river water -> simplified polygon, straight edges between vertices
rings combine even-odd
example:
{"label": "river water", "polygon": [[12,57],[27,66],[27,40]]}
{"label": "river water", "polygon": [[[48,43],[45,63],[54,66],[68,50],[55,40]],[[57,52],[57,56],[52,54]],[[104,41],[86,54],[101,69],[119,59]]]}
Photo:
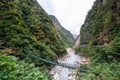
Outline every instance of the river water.
{"label": "river water", "polygon": [[[78,80],[78,69],[69,69],[64,67],[58,66],[56,66],[52,68],[50,72],[50,74],[53,78],[53,80]],[[66,51],[67,49],[67,54],[62,57],[63,58],[58,59],[59,63],[60,62],[66,63],[73,64],[80,66],[80,63],[81,65],[84,60],[85,62],[85,58],[78,56],[80,55],[75,54],[75,51],[71,48],[67,48]]]}

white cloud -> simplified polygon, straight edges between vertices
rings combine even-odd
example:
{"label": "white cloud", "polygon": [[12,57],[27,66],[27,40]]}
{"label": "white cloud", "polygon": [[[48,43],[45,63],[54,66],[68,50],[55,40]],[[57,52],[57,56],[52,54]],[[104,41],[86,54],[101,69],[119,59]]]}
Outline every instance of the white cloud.
{"label": "white cloud", "polygon": [[80,28],[83,23],[84,23],[85,17],[86,16],[89,9],[91,9],[91,6],[94,4],[92,3],[96,0],[38,0],[38,1],[42,7],[47,11],[45,12],[49,12],[48,13],[56,16],[60,22],[62,26],[69,30],[73,33],[75,34],[79,34]]}

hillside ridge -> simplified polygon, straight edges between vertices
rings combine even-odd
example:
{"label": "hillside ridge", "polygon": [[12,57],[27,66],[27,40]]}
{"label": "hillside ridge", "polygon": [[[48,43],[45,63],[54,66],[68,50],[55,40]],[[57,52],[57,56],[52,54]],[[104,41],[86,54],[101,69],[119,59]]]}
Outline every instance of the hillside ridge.
{"label": "hillside ridge", "polygon": [[50,17],[55,27],[56,31],[57,31],[59,36],[60,36],[61,39],[66,45],[71,46],[73,45],[74,40],[73,36],[70,31],[67,30],[63,27],[62,26],[58,20],[54,15],[50,15]]}

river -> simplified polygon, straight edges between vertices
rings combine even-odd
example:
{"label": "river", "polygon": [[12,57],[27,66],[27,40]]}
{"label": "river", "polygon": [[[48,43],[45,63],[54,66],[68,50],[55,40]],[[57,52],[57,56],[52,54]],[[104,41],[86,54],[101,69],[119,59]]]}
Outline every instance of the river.
{"label": "river", "polygon": [[[50,74],[53,78],[53,80],[78,80],[78,69],[69,69],[64,67],[58,66],[56,66],[52,68],[50,72]],[[80,66],[80,64],[84,64],[82,63],[86,61],[86,59],[76,54],[75,53],[74,49],[70,48],[65,49],[67,50],[67,54],[62,57],[63,58],[58,59],[59,63],[60,62],[66,63],[73,64]]]}

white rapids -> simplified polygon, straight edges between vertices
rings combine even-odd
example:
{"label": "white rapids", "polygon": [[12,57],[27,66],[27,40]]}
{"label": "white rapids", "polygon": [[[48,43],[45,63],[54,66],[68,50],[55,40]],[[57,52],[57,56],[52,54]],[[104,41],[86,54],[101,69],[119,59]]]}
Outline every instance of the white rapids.
{"label": "white rapids", "polygon": [[[58,66],[56,66],[52,68],[50,72],[50,76],[51,74],[53,78],[53,80],[78,80],[78,69],[69,69],[64,67]],[[60,62],[71,64],[74,64],[80,66],[81,63],[82,65],[85,60],[86,62],[86,59],[82,57],[78,56],[80,55],[75,54],[75,53],[74,49],[70,48],[65,49],[67,50],[67,54],[63,56],[63,57],[58,60]]]}

